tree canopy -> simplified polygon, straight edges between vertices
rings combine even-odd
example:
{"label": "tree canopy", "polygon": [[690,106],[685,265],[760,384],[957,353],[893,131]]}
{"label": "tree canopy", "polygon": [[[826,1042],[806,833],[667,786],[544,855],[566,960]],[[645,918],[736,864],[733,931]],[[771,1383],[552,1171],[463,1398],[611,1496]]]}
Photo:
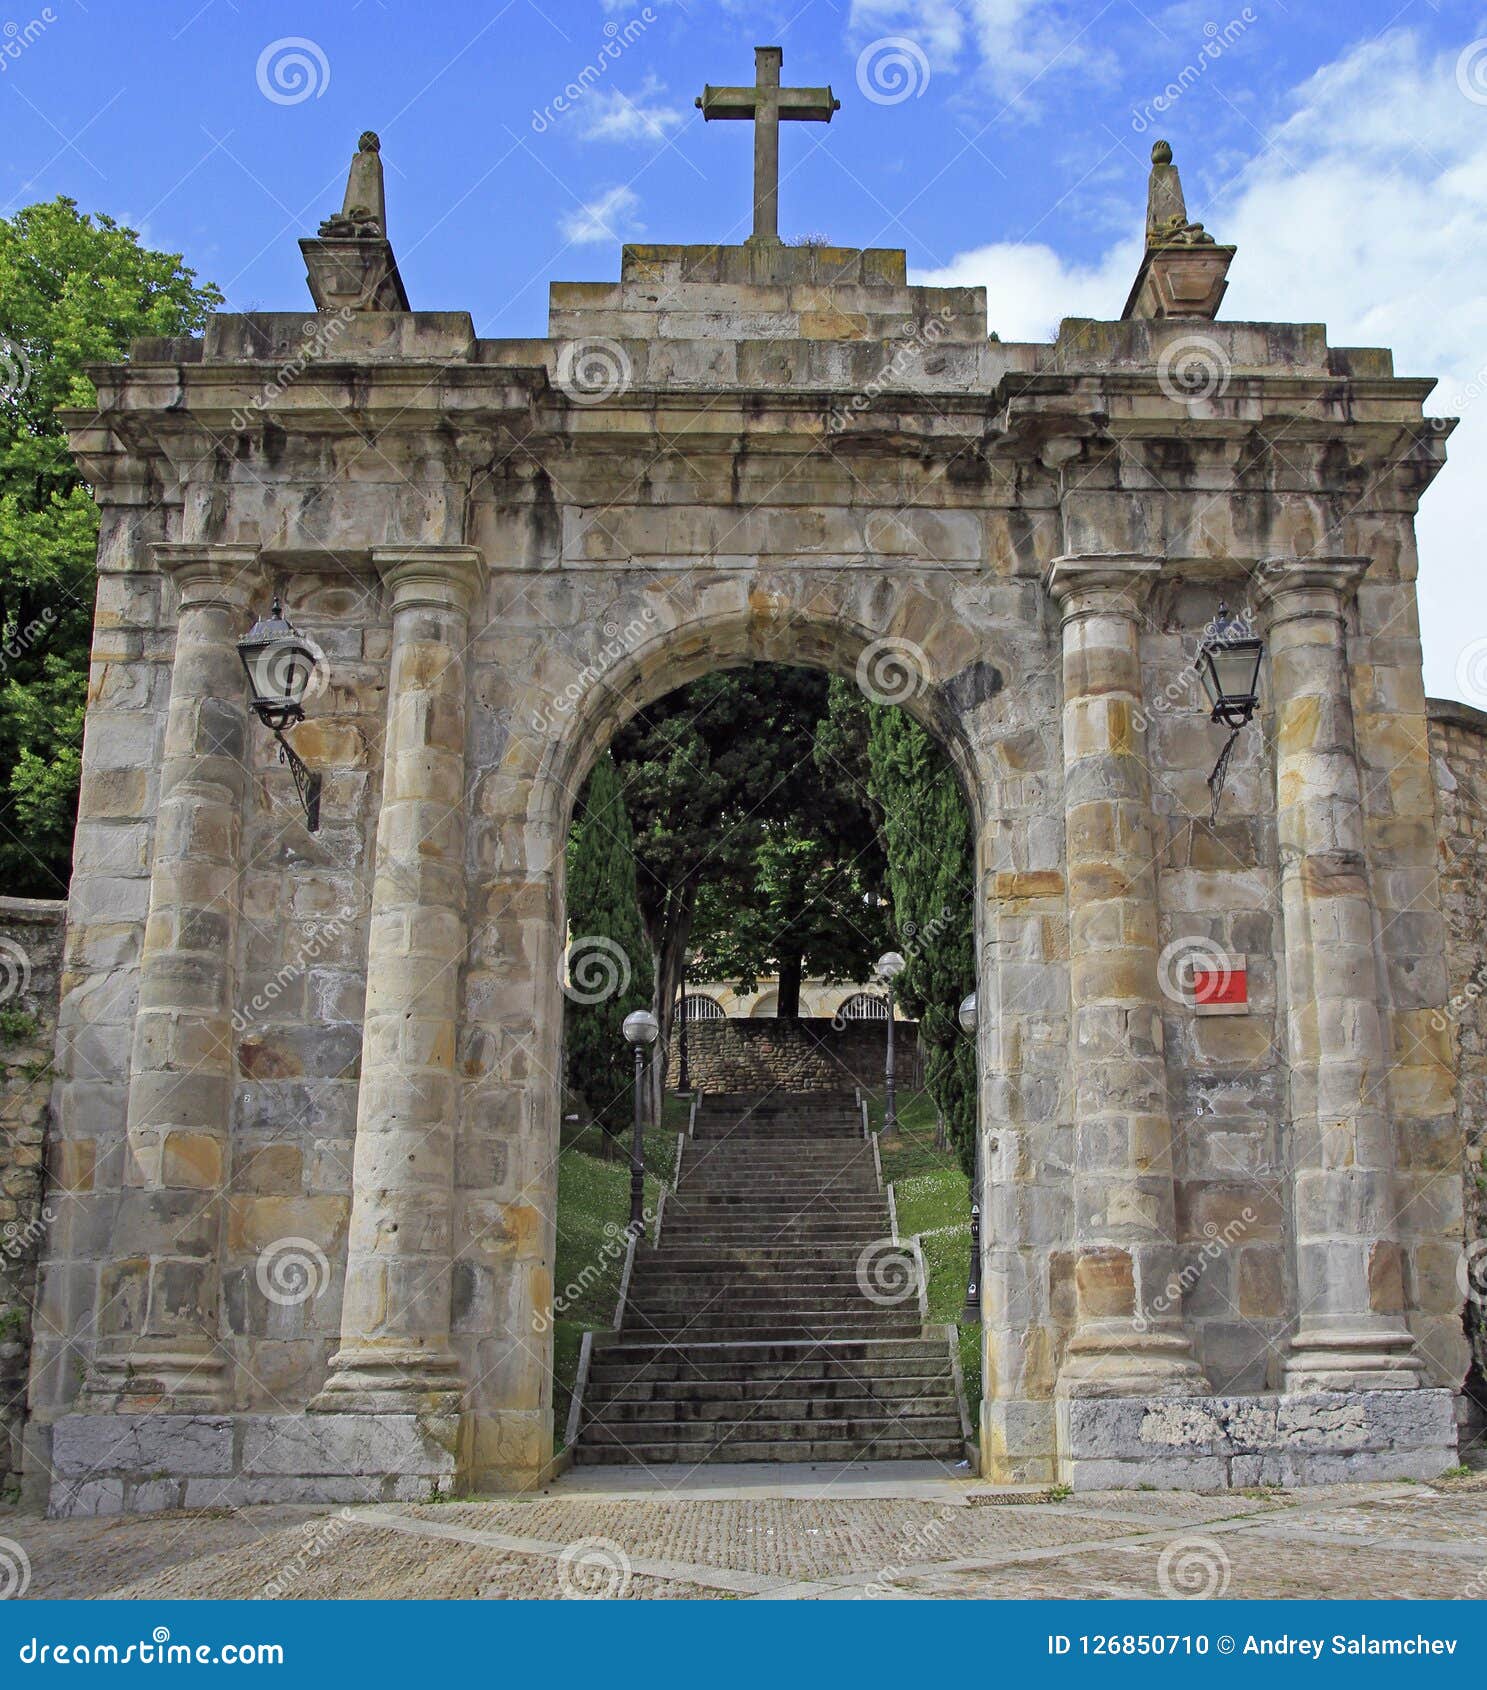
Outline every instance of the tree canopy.
{"label": "tree canopy", "polygon": [[0,882],[14,894],[65,896],[69,875],[92,627],[98,518],[55,413],[59,407],[93,405],[97,398],[85,366],[121,360],[132,338],[197,333],[223,297],[213,285],[200,283],[179,256],[142,247],[137,234],[106,216],[80,213],[74,201],[60,197],[0,219],[0,772]]}

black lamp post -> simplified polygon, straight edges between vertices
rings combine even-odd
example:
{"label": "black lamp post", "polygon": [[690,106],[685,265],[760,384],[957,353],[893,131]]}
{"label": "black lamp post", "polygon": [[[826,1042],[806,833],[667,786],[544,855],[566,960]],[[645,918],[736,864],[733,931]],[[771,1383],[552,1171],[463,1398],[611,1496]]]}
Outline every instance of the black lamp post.
{"label": "black lamp post", "polygon": [[1253,632],[1247,617],[1231,616],[1223,603],[1206,635],[1194,663],[1210,705],[1210,721],[1230,728],[1229,737],[1208,780],[1212,798],[1211,817],[1216,819],[1228,761],[1239,732],[1251,721],[1258,704],[1259,674],[1265,642]]}
{"label": "black lamp post", "polygon": [[658,1038],[659,1025],[654,1015],[648,1010],[636,1010],[626,1017],[622,1024],[623,1037],[634,1049],[634,1109],[630,1169],[630,1230],[638,1240],[644,1232],[643,1103],[645,1052]]}
{"label": "black lamp post", "polygon": [[885,1070],[885,1116],[882,1136],[886,1139],[898,1134],[898,1124],[896,1110],[895,1068],[895,982],[906,966],[903,955],[890,951],[880,956],[875,966],[876,975],[887,984],[888,1008]]}
{"label": "black lamp post", "polygon": [[[961,1319],[968,1323],[979,1323],[981,1312],[980,1275],[981,1271],[981,1132],[978,1118],[973,1127],[973,1165],[970,1218],[971,1241],[967,1288]],[[961,1001],[958,1012],[959,1025],[967,1035],[974,1036],[978,1019],[977,993],[973,991]]]}
{"label": "black lamp post", "polygon": [[284,730],[304,720],[303,701],[319,658],[316,650],[283,615],[280,599],[275,595],[269,616],[258,620],[248,634],[237,643],[238,652],[253,691],[252,709],[278,741],[280,760],[290,767],[310,833],[318,831],[322,776],[309,769],[284,738]]}

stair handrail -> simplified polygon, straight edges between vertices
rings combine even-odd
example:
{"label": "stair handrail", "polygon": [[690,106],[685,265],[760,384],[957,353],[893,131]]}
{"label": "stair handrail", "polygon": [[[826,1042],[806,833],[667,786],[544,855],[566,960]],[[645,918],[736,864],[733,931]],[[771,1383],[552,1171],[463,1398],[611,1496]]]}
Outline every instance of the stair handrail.
{"label": "stair handrail", "polygon": [[702,1095],[702,1087],[695,1087],[692,1094],[686,1132],[686,1136],[691,1137],[695,1136],[695,1127]]}
{"label": "stair handrail", "polygon": [[958,1412],[967,1459],[972,1471],[979,1475],[980,1465],[979,1443],[970,1416],[960,1355],[959,1326],[955,1323],[947,1323],[944,1328],[949,1350],[949,1356]]}
{"label": "stair handrail", "polygon": [[894,1186],[891,1181],[886,1188],[886,1193],[890,1224],[890,1238],[894,1244],[900,1243]]}
{"label": "stair handrail", "polygon": [[656,1212],[652,1241],[654,1247],[660,1246],[664,1216],[667,1200],[677,1189],[680,1183],[684,1151],[687,1140],[687,1133],[678,1131],[676,1153],[672,1179],[670,1183],[663,1182]]}
{"label": "stair handrail", "polygon": [[623,1330],[623,1323],[636,1250],[640,1235],[638,1231],[631,1230],[628,1234],[628,1242],[621,1277],[615,1313],[610,1329],[617,1334]]}
{"label": "stair handrail", "polygon": [[858,1088],[857,1099],[861,1114],[863,1138],[874,1137],[870,1129],[868,1104],[865,1095]]}
{"label": "stair handrail", "polygon": [[585,1329],[582,1335],[578,1366],[565,1431],[565,1449],[571,1449],[577,1441],[581,1427],[583,1400],[587,1385],[592,1356],[594,1329]]}
{"label": "stair handrail", "polygon": [[875,1133],[869,1135],[873,1153],[875,1175],[878,1189],[881,1193],[885,1188],[882,1167],[879,1140],[879,1135]]}
{"label": "stair handrail", "polygon": [[917,1298],[922,1327],[928,1325],[927,1272],[919,1233],[914,1233],[912,1240],[912,1246],[915,1263]]}

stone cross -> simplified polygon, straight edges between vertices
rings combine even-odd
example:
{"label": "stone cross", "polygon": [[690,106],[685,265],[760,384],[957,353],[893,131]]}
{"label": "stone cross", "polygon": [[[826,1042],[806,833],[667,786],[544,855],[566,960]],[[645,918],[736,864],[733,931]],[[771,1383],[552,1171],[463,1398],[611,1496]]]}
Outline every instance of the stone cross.
{"label": "stone cross", "polygon": [[841,105],[829,87],[784,88],[780,84],[783,53],[780,47],[756,46],[756,84],[752,86],[707,86],[695,102],[707,122],[715,119],[752,120],[755,126],[753,242],[778,243],[778,227],[779,127],[780,120],[818,121],[829,122]]}

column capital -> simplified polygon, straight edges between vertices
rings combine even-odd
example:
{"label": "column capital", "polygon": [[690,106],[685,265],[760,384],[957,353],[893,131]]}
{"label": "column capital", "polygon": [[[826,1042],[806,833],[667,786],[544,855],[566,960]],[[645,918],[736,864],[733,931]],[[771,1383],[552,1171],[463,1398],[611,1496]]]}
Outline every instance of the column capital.
{"label": "column capital", "polygon": [[1162,560],[1133,552],[1098,554],[1068,554],[1053,559],[1045,578],[1046,589],[1059,605],[1064,622],[1092,614],[1117,614],[1136,620],[1141,613],[1154,580],[1162,571]]}
{"label": "column capital", "polygon": [[372,561],[388,591],[392,610],[427,608],[455,610],[468,616],[485,582],[486,572],[482,553],[475,547],[436,545],[390,545],[371,548]]}
{"label": "column capital", "polygon": [[240,545],[211,545],[164,541],[151,544],[151,555],[158,569],[176,582],[182,609],[219,605],[238,612],[247,610],[261,585],[260,548]]}
{"label": "column capital", "polygon": [[1262,560],[1252,580],[1261,622],[1268,628],[1299,617],[1323,617],[1341,621],[1373,559],[1351,555],[1328,556],[1273,557]]}

